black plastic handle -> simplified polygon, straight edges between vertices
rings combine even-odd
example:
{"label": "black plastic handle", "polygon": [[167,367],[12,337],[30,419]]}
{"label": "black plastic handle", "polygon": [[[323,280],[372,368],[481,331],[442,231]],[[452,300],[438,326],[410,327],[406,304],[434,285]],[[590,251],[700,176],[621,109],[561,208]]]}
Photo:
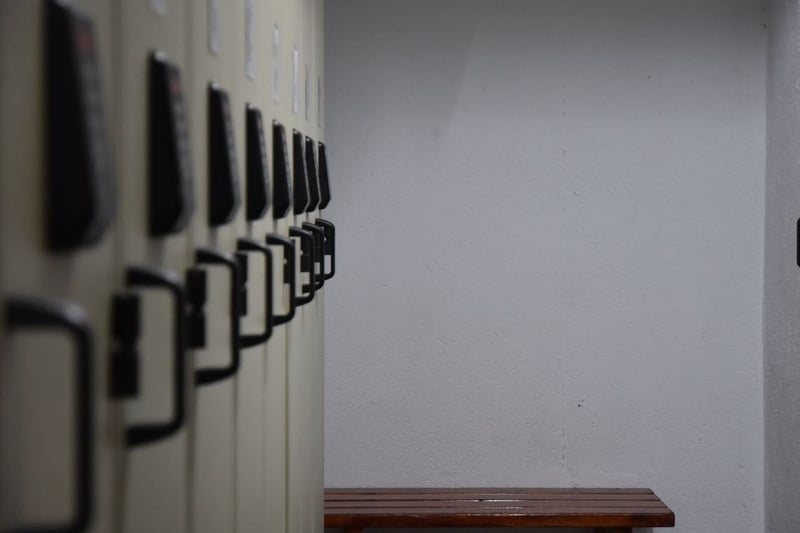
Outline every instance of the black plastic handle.
{"label": "black plastic handle", "polygon": [[324,285],[325,277],[324,268],[325,264],[324,255],[324,250],[325,234],[323,229],[316,225],[308,222],[302,222],[302,228],[312,233],[314,237],[313,257],[313,261],[319,264],[319,271],[317,271],[313,277],[315,284],[315,290],[320,290]]}
{"label": "black plastic handle", "polygon": [[295,316],[296,308],[296,301],[295,297],[296,291],[296,261],[295,257],[296,249],[292,240],[276,234],[267,234],[266,241],[268,245],[281,246],[283,249],[283,283],[289,285],[290,293],[289,304],[289,309],[287,313],[283,315],[273,314],[273,326],[281,325],[288,322]]}
{"label": "black plastic handle", "polygon": [[267,246],[251,239],[241,238],[237,240],[237,250],[241,252],[258,252],[264,254],[265,264],[265,318],[264,331],[259,334],[241,334],[241,344],[242,348],[252,347],[266,342],[272,334],[273,328],[273,278],[272,273],[273,265],[272,252]]}
{"label": "black plastic handle", "polygon": [[336,254],[335,233],[335,225],[329,221],[321,218],[317,218],[314,223],[323,228],[325,233],[324,252],[325,255],[330,257],[330,270],[324,276],[326,280],[333,278],[335,274],[336,266],[335,258]]}
{"label": "black plastic handle", "polygon": [[301,285],[302,296],[295,296],[296,306],[304,305],[312,301],[314,297],[316,284],[315,260],[314,253],[315,239],[314,235],[310,232],[300,228],[293,226],[289,228],[289,237],[296,237],[300,239],[301,243],[301,260],[300,271],[310,273],[309,283]]}
{"label": "black plastic handle", "polygon": [[163,289],[171,295],[173,306],[173,402],[174,406],[171,418],[167,421],[135,425],[127,428],[126,433],[126,442],[128,446],[135,446],[149,443],[166,438],[177,432],[182,426],[185,420],[185,378],[186,352],[186,333],[184,312],[185,306],[185,299],[181,279],[172,272],[146,267],[133,266],[126,269],[126,283],[129,288],[150,288]]}
{"label": "black plastic handle", "polygon": [[94,436],[93,399],[94,395],[93,376],[93,362],[94,358],[92,334],[85,314],[82,308],[73,304],[22,296],[9,296],[5,303],[5,323],[8,330],[55,328],[63,330],[71,336],[75,345],[76,379],[76,404],[75,408],[76,428],[74,452],[76,465],[75,471],[74,490],[76,495],[74,515],[66,523],[23,527],[14,530],[15,533],[76,533],[84,530],[89,526],[93,512],[93,495],[94,487],[93,470]]}
{"label": "black plastic handle", "polygon": [[221,367],[199,369],[195,373],[195,385],[205,385],[226,379],[236,374],[240,365],[240,351],[241,347],[240,336],[240,316],[241,304],[240,299],[239,264],[234,256],[208,249],[200,248],[195,250],[195,259],[197,264],[216,265],[226,266],[230,272],[230,307],[229,311],[231,332],[230,343],[231,360],[227,366]]}

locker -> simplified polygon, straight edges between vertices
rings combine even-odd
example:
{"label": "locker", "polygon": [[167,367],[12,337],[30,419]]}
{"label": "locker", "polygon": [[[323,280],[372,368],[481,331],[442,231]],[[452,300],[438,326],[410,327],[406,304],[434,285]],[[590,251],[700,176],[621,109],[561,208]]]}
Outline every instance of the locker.
{"label": "locker", "polygon": [[[276,355],[284,356],[275,323],[276,290],[282,283],[282,276],[277,276],[277,250],[270,246],[266,236],[272,229],[270,206],[271,195],[269,139],[271,48],[272,13],[268,1],[243,0],[234,4],[241,14],[236,20],[242,26],[235,33],[240,45],[236,61],[236,75],[240,81],[238,111],[241,138],[246,150],[243,167],[244,221],[239,238],[239,249],[248,251],[248,313],[245,319],[243,341],[248,335],[252,340],[242,352],[242,365],[237,384],[236,471],[235,519],[238,532],[283,531],[283,514],[274,506],[282,504],[282,499],[268,494],[271,480],[268,465],[272,454],[282,461],[283,443],[272,436],[273,431],[280,439],[285,423],[280,411],[276,416],[269,411],[275,408],[268,399],[268,388],[275,388],[279,394],[282,389],[281,361],[273,361]],[[275,363],[279,364],[277,376],[273,376]]]}
{"label": "locker", "polygon": [[[320,251],[320,269],[326,281],[333,277],[335,265],[335,228],[332,222],[321,219],[321,211],[323,207],[323,187],[320,181],[321,171],[319,152],[315,153],[315,141],[324,141],[325,137],[322,125],[322,109],[323,95],[319,94],[322,84],[321,80],[324,69],[324,39],[323,34],[324,22],[324,2],[317,0],[309,0],[311,5],[310,28],[310,47],[314,54],[308,91],[310,108],[308,133],[314,139],[307,139],[306,151],[310,153],[310,164],[317,162],[315,175],[319,201],[315,211],[308,214],[309,220],[323,231],[322,249]],[[310,390],[313,396],[312,402],[314,413],[311,435],[313,468],[308,490],[313,501],[313,532],[323,533],[324,493],[324,322],[325,291],[321,292],[315,331],[315,346]],[[330,264],[326,268],[326,257],[329,257]],[[330,202],[330,190],[328,185],[328,200]],[[325,184],[327,185],[327,163]]]}
{"label": "locker", "polygon": [[[196,303],[199,275],[186,273],[191,266],[189,225],[194,216],[194,191],[197,187],[191,155],[192,120],[186,114],[190,90],[186,43],[186,7],[181,3],[132,2],[117,0],[114,4],[116,17],[115,76],[117,115],[122,126],[115,134],[119,181],[114,312],[121,324],[129,324],[138,316],[138,332],[115,331],[116,354],[112,392],[120,409],[118,429],[126,438],[117,463],[115,522],[110,530],[134,533],[145,531],[190,532],[188,517],[190,467],[187,421],[191,416],[191,362],[184,313],[188,302]],[[124,381],[136,375],[135,383]]]}
{"label": "locker", "polygon": [[107,394],[108,311],[113,272],[114,176],[108,134],[114,123],[110,48],[111,36],[111,10],[105,1],[82,0],[66,5],[59,2],[0,2],[0,183],[0,293],[4,318],[0,371],[0,530],[40,527],[71,527],[83,531],[108,531],[112,520],[111,493],[115,455],[120,448],[119,435],[112,432],[115,409]]}
{"label": "locker", "polygon": [[[250,264],[255,262],[254,254],[237,251],[237,240],[245,235],[245,210],[241,208],[243,165],[245,161],[244,34],[245,16],[243,0],[196,2],[189,5],[189,48],[192,92],[189,105],[193,131],[192,146],[197,183],[196,194],[197,215],[192,222],[192,244],[198,266],[205,270],[208,278],[208,290],[205,308],[208,326],[206,343],[196,351],[194,420],[191,429],[191,521],[195,532],[237,531],[239,409],[249,413],[250,401],[239,402],[239,387],[254,388],[246,376],[263,356],[263,346],[243,348],[240,341],[242,332],[258,329],[255,321],[261,307],[252,300],[250,286],[262,278]],[[247,428],[255,432],[264,434],[256,428]]]}
{"label": "locker", "polygon": [[322,418],[321,397],[315,394],[314,387],[321,383],[321,361],[322,352],[320,326],[322,319],[324,291],[316,276],[321,267],[318,256],[319,234],[309,226],[314,220],[308,177],[305,144],[306,133],[315,131],[313,112],[311,108],[311,86],[312,72],[316,72],[313,34],[317,26],[312,20],[316,12],[315,2],[306,1],[295,4],[294,8],[299,15],[294,19],[293,38],[298,54],[293,59],[295,101],[300,101],[291,120],[292,129],[291,150],[294,178],[293,234],[299,239],[301,271],[305,271],[300,286],[308,286],[314,298],[299,311],[300,319],[290,326],[288,383],[289,391],[289,489],[289,531],[322,531],[321,455],[312,439],[322,436]]}
{"label": "locker", "polygon": [[[290,26],[294,12],[291,8],[292,1],[279,0],[269,3],[272,14],[272,37],[270,45],[272,64],[271,117],[274,123],[271,129],[272,165],[272,240],[277,264],[283,265],[284,283],[276,300],[276,311],[285,317],[277,327],[268,347],[268,362],[266,377],[267,422],[266,437],[267,506],[273,511],[274,520],[269,520],[270,531],[291,532],[289,521],[288,469],[289,453],[288,414],[289,405],[288,372],[291,355],[290,334],[298,318],[296,297],[298,293],[299,275],[295,245],[289,236],[291,201],[291,164],[286,136],[286,126],[292,117],[292,81],[291,74],[292,46]],[[278,239],[286,245],[281,247]]]}
{"label": "locker", "polygon": [[322,293],[332,271],[333,226],[317,219],[325,194],[316,145],[322,139],[318,69],[321,64],[321,2],[276,0],[176,1],[39,0],[0,3],[0,76],[0,297],[0,529],[63,524],[77,531],[268,532],[322,531]]}

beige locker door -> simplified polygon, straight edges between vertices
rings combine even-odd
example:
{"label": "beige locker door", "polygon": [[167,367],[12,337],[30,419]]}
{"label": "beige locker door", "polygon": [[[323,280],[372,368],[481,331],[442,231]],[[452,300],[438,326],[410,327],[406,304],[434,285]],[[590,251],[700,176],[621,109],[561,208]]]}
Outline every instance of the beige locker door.
{"label": "beige locker door", "polygon": [[[287,334],[291,326],[290,322],[276,326],[267,348],[267,364],[265,370],[265,458],[267,531],[274,533],[287,532],[287,446],[288,442],[287,427]],[[268,37],[267,49],[270,57],[269,86],[270,112],[272,120],[276,120],[285,126],[291,114],[290,77],[291,45],[287,37],[289,11],[286,0],[270,0],[269,6],[271,26]],[[287,315],[290,311],[290,298],[294,297],[283,282],[284,253],[281,248],[272,246],[276,268],[274,308],[276,314]],[[273,204],[269,214],[272,220],[271,233],[288,239],[289,218],[276,212]],[[268,145],[270,153],[273,191],[272,198],[275,198],[275,153],[273,129],[270,128]]]}
{"label": "beige locker door", "polygon": [[[78,338],[62,326],[41,328],[20,325],[5,329],[0,348],[0,530],[47,525],[75,523],[82,500],[76,479],[80,472],[75,435],[80,430],[80,416],[76,414],[76,402],[84,395],[94,428],[91,454],[86,458],[94,471],[83,486],[90,489],[84,514],[92,523],[85,531],[111,531],[112,467],[114,456],[122,449],[113,427],[115,410],[107,395],[108,309],[113,280],[113,249],[112,228],[107,226],[96,244],[55,253],[46,245],[48,173],[46,162],[55,160],[47,152],[46,131],[57,132],[51,125],[57,114],[45,112],[45,18],[46,2],[0,1],[0,221],[2,287],[0,293],[4,309],[14,294],[39,302],[56,299],[73,305],[68,318],[84,320],[93,337],[85,346],[93,351],[89,364],[92,384],[83,383],[78,367]],[[106,141],[112,128],[110,49],[112,30],[110,5],[101,0],[77,0],[71,4],[91,20],[93,33],[82,23],[70,27],[68,41],[54,40],[55,63],[66,67],[65,55],[80,49],[85,58],[93,48],[99,63],[99,71],[83,62],[82,78],[86,84],[96,77],[100,80],[105,119],[98,122],[96,113],[84,123],[69,117],[62,126],[79,140],[84,128]],[[83,109],[97,109],[98,100],[85,90],[80,92]],[[108,169],[110,151],[99,148],[91,159]],[[50,168],[57,180],[65,179],[64,171],[71,165]],[[52,83],[60,96],[69,97],[64,84]],[[81,187],[69,187],[85,199],[88,193]],[[98,166],[81,175],[97,175]],[[104,121],[107,131],[100,130]]]}
{"label": "beige locker door", "polygon": [[[266,439],[268,435],[266,389],[269,380],[267,357],[273,346],[274,328],[270,325],[275,290],[267,291],[266,262],[270,261],[270,285],[275,279],[274,271],[276,264],[265,237],[272,227],[268,201],[268,191],[270,114],[271,35],[272,29],[269,6],[265,0],[238,0],[230,6],[241,14],[232,20],[240,25],[240,31],[229,32],[241,42],[234,49],[244,46],[236,55],[236,76],[242,79],[235,102],[239,102],[234,110],[239,137],[246,148],[241,167],[243,210],[246,222],[241,236],[249,239],[248,261],[247,314],[242,320],[243,344],[255,344],[243,349],[237,389],[236,480],[236,524],[238,533],[264,533],[272,518],[264,508],[271,503],[267,500]],[[254,340],[247,342],[248,334]],[[269,256],[262,249],[267,248]]]}
{"label": "beige locker door", "polygon": [[[287,452],[287,532],[310,533],[311,510],[305,488],[305,475],[309,468],[307,435],[304,429],[307,386],[303,379],[308,350],[308,337],[311,332],[310,315],[313,302],[298,308],[294,320],[288,325],[287,340],[287,428],[288,435]],[[287,9],[288,15],[286,36],[288,57],[287,72],[290,82],[288,95],[290,114],[287,120],[287,139],[292,166],[293,178],[295,173],[293,131],[301,127],[302,115],[301,105],[302,101],[301,86],[303,73],[302,2],[289,2]],[[300,227],[305,217],[292,211],[288,218],[292,227]],[[308,275],[298,272],[298,287],[308,282]],[[298,253],[301,247],[300,241],[296,241]]]}
{"label": "beige locker door", "polygon": [[[320,349],[318,337],[321,325],[322,297],[323,290],[319,290],[312,301],[301,308],[295,321],[290,325],[288,345],[288,499],[288,531],[310,532],[320,530],[322,521],[321,488],[316,486],[321,478],[321,472],[315,456],[318,445],[314,440],[322,437],[314,430],[321,419],[321,412],[316,405],[316,400],[321,392],[321,385],[315,375]],[[292,4],[290,8],[290,38],[293,44],[292,70],[293,74],[292,93],[293,109],[290,125],[302,135],[303,142],[298,146],[292,143],[292,154],[300,153],[304,150],[305,136],[314,133],[311,108],[306,113],[306,108],[310,103],[310,81],[313,71],[314,51],[312,34],[315,30],[312,5],[306,0]],[[293,215],[293,226],[302,228],[304,223],[314,222],[313,213],[302,212]],[[293,161],[293,173],[303,172],[304,158],[302,154],[300,158]],[[308,273],[302,276],[305,284],[310,281]]]}
{"label": "beige locker door", "polygon": [[[255,326],[247,316],[236,318],[234,299],[243,295],[242,288],[232,286],[234,274],[230,262],[236,252],[238,238],[245,236],[244,210],[233,202],[236,193],[243,199],[242,180],[244,168],[244,102],[242,91],[245,76],[242,68],[244,49],[244,10],[242,1],[200,0],[191,3],[189,52],[191,59],[192,94],[190,100],[190,114],[193,124],[193,153],[197,184],[196,190],[197,210],[193,228],[193,246],[215,256],[214,262],[201,263],[208,276],[208,299],[205,307],[208,327],[207,346],[197,352],[195,375],[195,417],[192,441],[192,522],[195,533],[212,533],[236,531],[237,483],[238,388],[242,374],[241,363],[244,359],[263,358],[263,349],[244,349],[239,352],[237,337],[242,330],[252,331]],[[213,183],[221,185],[225,194],[209,193]],[[223,126],[217,128],[208,127],[212,118]],[[213,174],[209,168],[212,164],[220,165]],[[250,283],[257,272],[249,272]],[[256,302],[248,302],[249,310]]]}
{"label": "beige locker door", "polygon": [[[155,132],[155,121],[151,128],[150,105],[158,101],[150,95],[153,53],[159,52],[164,60],[175,68],[178,78],[160,83],[182,91],[183,105],[176,108],[185,115],[190,82],[184,38],[187,34],[185,3],[176,1],[157,2],[117,0],[117,53],[115,59],[117,83],[117,106],[120,125],[116,149],[120,181],[117,265],[120,291],[138,294],[141,302],[140,369],[140,388],[138,396],[121,401],[125,411],[124,430],[128,436],[132,428],[148,424],[163,424],[174,419],[178,412],[177,395],[179,391],[174,382],[177,371],[184,377],[185,393],[191,390],[188,361],[180,369],[176,362],[175,341],[177,321],[175,295],[162,288],[131,287],[128,279],[132,268],[171,273],[179,284],[183,284],[186,270],[190,265],[188,229],[179,227],[164,236],[152,236],[149,216],[150,196],[150,142]],[[129,444],[120,467],[120,519],[114,530],[129,533],[152,531],[186,532],[190,530],[187,517],[189,468],[187,429],[182,427],[162,438],[143,444]],[[160,199],[170,182],[160,178],[152,186]]]}
{"label": "beige locker door", "polygon": [[[324,503],[324,334],[325,290],[320,291],[315,328],[315,340],[311,365],[312,418],[312,460],[313,468],[309,489],[313,502],[313,525],[312,530],[316,533],[323,533]],[[311,11],[310,48],[314,54],[307,88],[310,111],[308,115],[308,133],[313,139],[314,160],[318,161],[318,143],[324,140],[324,135],[319,118],[321,95],[316,94],[321,84],[319,80],[324,67],[323,56],[324,41],[323,37],[324,15],[322,0],[309,0]],[[310,222],[315,223],[321,214],[319,207],[309,215]],[[315,174],[319,174],[319,167],[317,163]]]}

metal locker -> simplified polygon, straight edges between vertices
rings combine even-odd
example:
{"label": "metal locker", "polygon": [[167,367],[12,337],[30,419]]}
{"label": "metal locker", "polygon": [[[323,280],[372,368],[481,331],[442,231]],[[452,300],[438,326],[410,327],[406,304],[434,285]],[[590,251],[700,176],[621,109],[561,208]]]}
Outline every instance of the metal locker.
{"label": "metal locker", "polygon": [[283,280],[276,277],[276,251],[269,243],[267,237],[272,228],[270,207],[271,195],[269,136],[271,128],[270,55],[272,25],[268,1],[238,0],[231,3],[231,9],[240,13],[231,20],[240,26],[229,33],[236,42],[224,41],[235,53],[235,75],[239,80],[233,99],[237,133],[245,147],[241,166],[244,223],[237,243],[238,250],[247,253],[248,269],[247,298],[247,314],[242,317],[242,343],[241,366],[237,380],[235,448],[236,460],[235,517],[237,532],[242,533],[262,533],[266,531],[282,531],[282,514],[274,509],[275,503],[268,500],[267,439],[273,430],[282,435],[284,423],[281,416],[276,420],[268,419],[267,385],[272,377],[268,357],[272,354],[276,332],[273,316],[276,303],[276,289]]}
{"label": "metal locker", "polygon": [[[288,325],[287,338],[287,532],[310,533],[312,510],[305,486],[307,473],[311,466],[308,462],[308,444],[304,425],[307,420],[304,397],[307,393],[303,379],[308,351],[308,337],[312,334],[309,305],[313,305],[312,300],[297,308],[295,319]],[[298,209],[303,210],[305,196],[303,188],[299,187],[301,173],[295,153],[294,134],[301,125],[301,82],[302,61],[304,57],[302,32],[303,2],[288,2],[287,7],[286,41],[287,63],[287,76],[290,82],[287,93],[287,105],[289,109],[286,125],[286,132],[292,176],[292,206],[288,218],[291,225],[289,234],[296,238],[301,235],[302,217],[298,217]],[[301,239],[296,240],[298,255],[298,293],[305,286],[311,286],[309,268],[309,245]]]}
{"label": "metal locker", "polygon": [[121,444],[114,428],[115,408],[107,395],[109,297],[113,284],[114,171],[111,162],[110,133],[112,125],[111,56],[112,18],[109,4],[101,0],[76,0],[68,5],[55,1],[0,2],[0,202],[0,307],[3,318],[0,363],[0,530],[45,527],[61,527],[84,531],[111,531],[113,499],[113,465]]}
{"label": "metal locker", "polygon": [[[277,533],[291,531],[287,529],[288,511],[287,479],[288,471],[288,395],[287,386],[289,330],[296,317],[296,283],[285,283],[298,278],[295,248],[289,235],[291,204],[291,171],[285,139],[286,124],[291,115],[291,84],[290,75],[291,45],[288,39],[289,7],[285,0],[273,0],[269,2],[271,25],[268,46],[271,68],[269,73],[270,87],[268,94],[271,102],[270,148],[272,177],[271,233],[276,269],[276,283],[275,312],[284,318],[276,320],[276,327],[267,349],[267,362],[265,377],[266,424],[265,445],[266,500],[264,509],[268,509],[268,531]],[[276,245],[282,240],[291,246]]]}
{"label": "metal locker", "polygon": [[256,303],[251,301],[249,285],[257,273],[248,269],[251,253],[237,251],[238,240],[245,236],[245,206],[242,200],[245,153],[245,102],[242,96],[244,81],[244,3],[240,0],[227,2],[208,0],[190,4],[189,48],[192,92],[189,105],[193,132],[192,146],[197,183],[196,191],[197,211],[192,226],[192,238],[196,264],[205,271],[208,279],[208,290],[205,310],[208,326],[206,344],[196,352],[194,393],[195,397],[192,437],[192,488],[191,517],[195,533],[236,531],[239,389],[243,359],[263,358],[263,348],[242,348],[241,334],[258,329],[248,315]]}
{"label": "metal locker", "polygon": [[[115,1],[117,27],[115,64],[117,115],[121,126],[116,136],[119,209],[117,232],[117,283],[113,311],[120,325],[115,330],[115,344],[119,348],[111,376],[112,391],[123,411],[119,430],[125,437],[125,451],[118,465],[120,499],[117,505],[118,520],[113,530],[128,533],[151,531],[187,532],[192,529],[188,518],[190,466],[187,424],[191,411],[192,374],[187,341],[202,331],[201,303],[203,288],[202,274],[191,271],[189,228],[194,209],[194,190],[199,186],[194,176],[190,142],[194,125],[187,113],[190,90],[186,43],[186,3],[174,1]],[[187,332],[186,309],[193,309],[192,332]],[[139,331],[126,331],[137,322]]]}
{"label": "metal locker", "polygon": [[[318,253],[321,246],[322,230],[314,225],[316,209],[306,156],[306,136],[316,132],[311,99],[311,79],[315,70],[315,3],[309,0],[290,5],[292,52],[292,121],[291,149],[293,162],[294,200],[293,224],[295,236],[300,236],[304,230],[311,238],[308,252],[300,255],[300,264],[305,266],[302,285],[314,286],[313,299],[299,310],[297,319],[290,325],[288,345],[288,500],[288,531],[322,532],[322,479],[321,446],[322,411],[320,402],[322,397],[322,350],[323,280],[320,275],[321,265]],[[301,237],[298,246],[303,249]]]}
{"label": "metal locker", "polygon": [[[314,210],[307,215],[310,223],[318,227],[322,233],[320,256],[320,269],[324,278],[330,280],[330,270],[326,266],[326,246],[332,246],[330,231],[333,225],[326,225],[320,221],[322,199],[319,178],[320,168],[319,163],[318,142],[324,141],[324,132],[321,125],[319,104],[322,97],[316,93],[320,87],[319,79],[324,68],[323,31],[324,3],[320,0],[309,0],[311,15],[309,20],[310,30],[309,50],[313,53],[309,78],[306,85],[307,105],[310,109],[307,115],[308,132],[306,140],[306,155],[312,187],[316,189],[317,202]],[[311,393],[312,425],[310,441],[312,443],[311,462],[313,469],[309,484],[309,490],[313,503],[313,521],[312,532],[323,533],[324,496],[324,317],[325,290],[320,295],[315,326],[315,340],[310,367]]]}

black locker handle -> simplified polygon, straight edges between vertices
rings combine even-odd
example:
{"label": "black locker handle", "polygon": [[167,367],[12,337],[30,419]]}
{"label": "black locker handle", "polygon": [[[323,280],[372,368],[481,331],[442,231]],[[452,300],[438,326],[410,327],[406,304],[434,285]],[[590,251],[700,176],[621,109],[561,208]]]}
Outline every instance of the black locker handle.
{"label": "black locker handle", "polygon": [[93,470],[94,438],[93,399],[94,395],[93,374],[93,361],[94,357],[92,335],[87,318],[82,308],[73,304],[21,296],[9,296],[5,304],[5,323],[8,330],[54,328],[64,330],[74,339],[77,383],[75,454],[76,462],[74,488],[76,494],[74,515],[67,523],[23,527],[16,529],[13,533],[73,533],[83,531],[90,524],[93,511],[93,493],[94,489]]}
{"label": "black locker handle", "polygon": [[266,241],[268,245],[282,246],[283,250],[284,261],[283,262],[283,283],[289,285],[290,294],[289,303],[289,309],[287,313],[283,315],[273,314],[273,326],[281,325],[288,322],[294,317],[296,310],[296,302],[295,298],[296,290],[296,261],[295,257],[296,249],[292,240],[276,234],[267,234]]}
{"label": "black locker handle", "polygon": [[240,300],[239,280],[240,276],[238,262],[232,255],[226,254],[203,248],[195,250],[195,259],[198,264],[219,265],[227,267],[230,272],[230,307],[229,311],[231,335],[230,344],[231,359],[228,366],[200,369],[195,372],[195,385],[209,384],[229,378],[237,373],[240,365],[240,311],[241,307]]}
{"label": "black locker handle", "polygon": [[316,225],[308,222],[302,222],[302,228],[312,233],[314,237],[313,260],[316,263],[320,263],[319,272],[316,272],[313,278],[315,281],[315,290],[319,290],[324,286],[325,276],[324,269],[325,265],[324,250],[325,234],[323,229]]}
{"label": "black locker handle", "polygon": [[305,305],[314,299],[315,289],[316,285],[314,281],[316,277],[314,252],[315,240],[314,235],[310,232],[300,228],[293,226],[289,228],[289,236],[300,238],[301,244],[301,259],[300,272],[310,272],[309,283],[301,286],[302,296],[295,296],[295,301],[297,306]]}
{"label": "black locker handle", "polygon": [[324,274],[326,280],[333,278],[335,274],[335,258],[336,254],[335,233],[335,225],[329,221],[321,218],[317,218],[314,223],[323,228],[325,235],[324,251],[325,255],[330,257],[330,271]]}
{"label": "black locker handle", "polygon": [[135,425],[127,428],[126,433],[126,442],[128,446],[142,445],[166,438],[180,430],[185,420],[185,376],[186,354],[185,301],[184,293],[180,278],[172,272],[143,267],[133,266],[126,269],[126,285],[131,288],[150,288],[163,289],[171,295],[173,307],[173,397],[174,409],[170,419],[162,422]]}
{"label": "black locker handle", "polygon": [[265,266],[265,321],[263,333],[257,334],[241,334],[241,347],[244,348],[255,346],[266,342],[272,334],[273,326],[273,277],[272,272],[273,266],[272,251],[266,246],[253,240],[244,238],[240,238],[237,242],[237,250],[240,252],[258,252],[264,254]]}

